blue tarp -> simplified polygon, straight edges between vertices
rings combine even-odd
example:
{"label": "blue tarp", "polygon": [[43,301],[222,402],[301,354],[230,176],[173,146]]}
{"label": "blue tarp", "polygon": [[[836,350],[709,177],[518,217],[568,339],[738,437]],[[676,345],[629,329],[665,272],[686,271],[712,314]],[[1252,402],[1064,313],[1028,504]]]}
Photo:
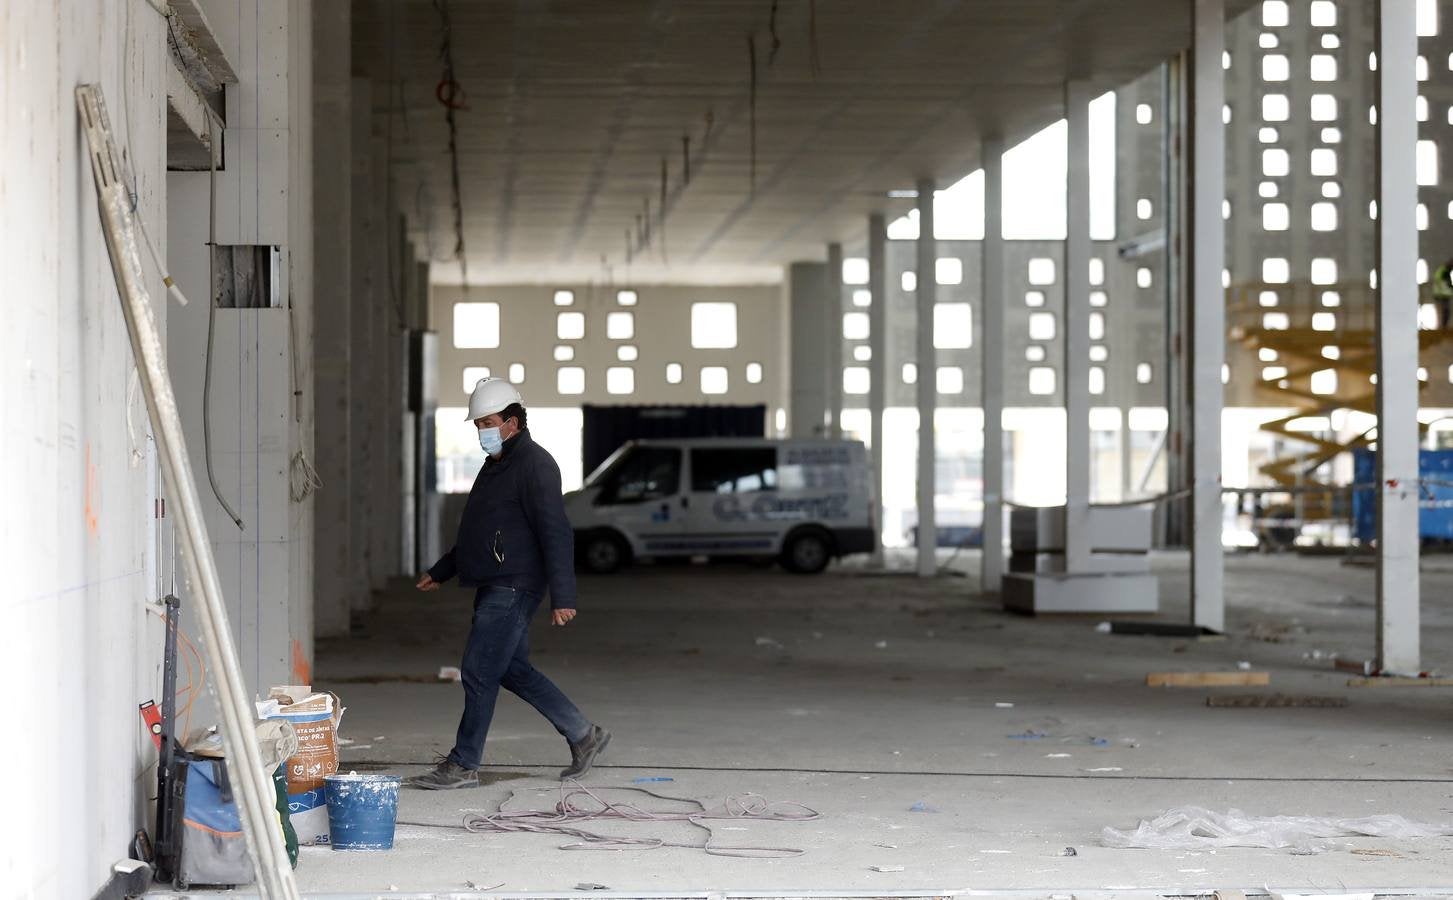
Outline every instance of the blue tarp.
{"label": "blue tarp", "polygon": [[[1453,540],[1453,488],[1440,485],[1423,485],[1420,489],[1420,534],[1423,539]],[[1376,534],[1376,498],[1371,487],[1353,491],[1353,527],[1355,539],[1364,543],[1373,542]],[[1419,476],[1453,483],[1453,450],[1420,450],[1419,455]],[[1375,482],[1375,452],[1365,449],[1353,450],[1355,484],[1367,484]]]}

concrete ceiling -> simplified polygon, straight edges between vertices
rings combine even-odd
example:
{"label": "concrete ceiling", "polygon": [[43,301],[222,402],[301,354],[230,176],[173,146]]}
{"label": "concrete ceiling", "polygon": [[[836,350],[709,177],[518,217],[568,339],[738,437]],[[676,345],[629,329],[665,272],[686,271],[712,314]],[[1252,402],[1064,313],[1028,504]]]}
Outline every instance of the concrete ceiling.
{"label": "concrete ceiling", "polygon": [[[976,167],[980,136],[997,132],[1013,141],[1062,116],[1062,81],[1084,76],[1105,90],[1139,77],[1187,45],[1190,0],[816,0],[516,0],[510,2],[450,0],[452,59],[468,107],[456,112],[468,275],[473,284],[605,281],[644,283],[776,282],[786,261],[823,258],[825,241],[861,241],[867,212],[902,213],[912,202],[887,197],[929,174],[945,185]],[[453,258],[454,216],[444,107],[434,97],[441,77],[439,13],[431,0],[354,0],[354,68],[374,80],[375,131],[389,135],[403,206],[416,240],[441,261]],[[757,55],[755,177],[753,169],[749,34]],[[649,209],[651,240],[627,254],[627,232],[638,245],[638,217]],[[458,265],[438,265],[435,281],[458,281]],[[690,182],[684,181],[683,136],[690,138]],[[667,183],[664,223],[660,217],[663,160]],[[771,21],[774,5],[778,46],[773,59]],[[1238,12],[1252,0],[1232,0]]]}

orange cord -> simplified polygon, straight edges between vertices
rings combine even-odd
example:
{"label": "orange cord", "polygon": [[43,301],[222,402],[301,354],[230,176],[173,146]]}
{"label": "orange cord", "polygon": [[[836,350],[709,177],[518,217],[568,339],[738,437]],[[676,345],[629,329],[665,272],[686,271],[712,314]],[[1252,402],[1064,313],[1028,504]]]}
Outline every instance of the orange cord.
{"label": "orange cord", "polygon": [[[206,667],[204,659],[194,643],[183,629],[178,624],[177,633],[186,650],[191,656],[181,655],[187,670],[187,680],[185,685],[176,691],[177,703],[182,703],[181,697],[185,696],[185,705],[178,711],[183,723],[179,743],[184,742],[190,732],[191,712],[198,696],[206,686]],[[163,613],[156,613],[165,623],[169,617]]]}

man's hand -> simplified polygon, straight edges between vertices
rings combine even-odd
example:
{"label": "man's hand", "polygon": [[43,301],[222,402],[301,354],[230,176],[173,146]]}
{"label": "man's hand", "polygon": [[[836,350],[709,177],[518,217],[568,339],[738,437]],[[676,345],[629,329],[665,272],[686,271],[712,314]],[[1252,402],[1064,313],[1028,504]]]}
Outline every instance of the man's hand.
{"label": "man's hand", "polygon": [[552,625],[557,626],[564,626],[570,623],[576,616],[576,609],[557,609],[552,611],[551,618]]}
{"label": "man's hand", "polygon": [[418,590],[426,592],[438,590],[442,586],[431,577],[428,573],[424,573],[419,579],[416,584]]}

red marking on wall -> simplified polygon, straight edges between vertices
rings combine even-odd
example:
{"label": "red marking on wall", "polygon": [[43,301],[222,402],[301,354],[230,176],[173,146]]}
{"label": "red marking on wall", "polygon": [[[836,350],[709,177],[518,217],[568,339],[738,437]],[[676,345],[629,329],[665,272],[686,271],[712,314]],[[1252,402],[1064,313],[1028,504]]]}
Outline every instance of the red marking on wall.
{"label": "red marking on wall", "polygon": [[92,536],[98,535],[98,529],[97,500],[96,496],[97,482],[96,470],[91,459],[91,449],[89,443],[86,445],[85,458],[84,514],[87,529]]}
{"label": "red marking on wall", "polygon": [[1387,479],[1387,486],[1392,489],[1397,489],[1399,485],[1399,479]]}
{"label": "red marking on wall", "polygon": [[312,685],[311,667],[300,641],[295,639],[292,643],[292,671],[295,684]]}

